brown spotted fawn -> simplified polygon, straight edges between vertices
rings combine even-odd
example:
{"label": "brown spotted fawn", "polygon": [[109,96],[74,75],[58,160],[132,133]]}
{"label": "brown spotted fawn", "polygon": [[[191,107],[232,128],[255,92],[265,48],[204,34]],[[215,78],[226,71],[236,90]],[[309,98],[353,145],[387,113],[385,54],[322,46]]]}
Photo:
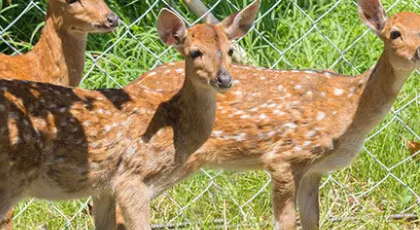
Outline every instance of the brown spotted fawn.
{"label": "brown spotted fawn", "polygon": [[118,16],[110,10],[103,0],[49,0],[48,5],[46,20],[40,40],[35,46],[33,50],[23,55],[11,56],[0,54],[0,78],[27,80],[42,82],[67,86],[77,86],[80,82],[84,68],[86,41],[88,33],[101,33],[113,31],[120,23]]}
{"label": "brown spotted fawn", "polygon": [[[68,86],[77,86],[80,82],[84,68],[84,63],[87,33],[103,33],[113,31],[120,23],[118,16],[110,10],[103,0],[49,0],[48,5],[46,20],[40,40],[35,46],[33,50],[23,55],[11,56],[0,54],[0,78],[30,80]],[[7,218],[0,222],[0,230],[12,230],[12,224],[13,210],[7,214]]]}
{"label": "brown spotted fawn", "polygon": [[[175,182],[181,180],[195,172],[203,166],[227,169],[264,169],[271,172],[273,180],[273,204],[276,229],[294,229],[296,225],[296,201],[299,206],[300,218],[303,229],[319,229],[318,188],[322,174],[347,166],[360,151],[365,138],[369,133],[384,117],[391,108],[403,84],[412,71],[420,66],[420,16],[414,13],[402,12],[388,18],[381,3],[377,0],[359,0],[359,11],[362,21],[373,30],[384,43],[384,51],[375,67],[359,76],[345,76],[334,73],[321,71],[281,71],[242,66],[232,66],[231,71],[235,78],[235,89],[218,98],[215,127],[210,138],[203,147],[191,156],[183,167],[176,170],[161,191],[169,187]],[[182,83],[182,74],[175,70],[182,68],[182,62],[163,66],[147,74],[132,84],[162,90],[175,90],[180,88]]]}
{"label": "brown spotted fawn", "polygon": [[158,30],[161,40],[168,45],[173,45],[185,58],[185,77],[181,88],[175,93],[150,90],[140,85],[131,85],[121,89],[95,90],[86,90],[25,81],[0,80],[0,217],[4,216],[11,207],[23,198],[28,197],[47,199],[73,199],[92,196],[94,203],[93,211],[96,229],[103,229],[115,230],[115,202],[119,204],[125,220],[131,230],[149,229],[149,202],[175,170],[183,165],[188,157],[208,140],[213,128],[216,109],[216,93],[230,90],[232,83],[230,71],[232,51],[230,40],[242,37],[251,28],[260,3],[255,3],[239,13],[232,15],[218,25],[201,24],[188,29],[180,18],[168,10],[161,10],[158,21]]}

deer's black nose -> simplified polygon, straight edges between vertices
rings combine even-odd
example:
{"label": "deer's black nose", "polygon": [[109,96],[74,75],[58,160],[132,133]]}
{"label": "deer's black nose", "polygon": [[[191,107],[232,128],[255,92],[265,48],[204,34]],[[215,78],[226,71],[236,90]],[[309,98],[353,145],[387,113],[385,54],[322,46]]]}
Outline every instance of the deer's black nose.
{"label": "deer's black nose", "polygon": [[218,86],[221,88],[231,88],[232,86],[232,77],[230,73],[228,72],[219,72],[217,79]]}
{"label": "deer's black nose", "polygon": [[112,27],[116,27],[120,25],[120,21],[119,17],[114,13],[112,12],[106,15],[108,23],[109,21],[109,26]]}

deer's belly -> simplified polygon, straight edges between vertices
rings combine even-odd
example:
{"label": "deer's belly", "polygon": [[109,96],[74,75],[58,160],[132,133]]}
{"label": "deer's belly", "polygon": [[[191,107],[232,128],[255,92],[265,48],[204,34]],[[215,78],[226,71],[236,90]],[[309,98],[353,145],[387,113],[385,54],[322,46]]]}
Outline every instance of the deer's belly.
{"label": "deer's belly", "polygon": [[43,199],[58,200],[74,199],[86,197],[90,196],[92,191],[93,186],[90,182],[86,175],[81,173],[74,173],[74,171],[68,170],[71,172],[65,172],[65,168],[62,170],[46,170],[40,174],[38,178],[33,181],[27,194],[27,196],[32,197]]}
{"label": "deer's belly", "polygon": [[343,168],[349,165],[352,161],[358,154],[361,150],[363,146],[364,139],[359,139],[361,140],[356,140],[342,144],[339,148],[333,150],[332,154],[322,159],[309,169],[311,172],[322,173],[326,173]]}

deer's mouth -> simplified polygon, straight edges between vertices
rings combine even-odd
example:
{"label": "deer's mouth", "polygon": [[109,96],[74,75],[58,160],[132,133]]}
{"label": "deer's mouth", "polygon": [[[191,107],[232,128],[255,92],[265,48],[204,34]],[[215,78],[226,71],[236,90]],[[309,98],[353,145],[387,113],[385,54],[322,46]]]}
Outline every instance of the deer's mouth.
{"label": "deer's mouth", "polygon": [[210,83],[210,84],[217,92],[222,93],[228,92],[231,88],[232,90],[233,83],[226,83],[222,84],[221,82],[216,79],[215,80],[211,80]]}
{"label": "deer's mouth", "polygon": [[414,61],[419,62],[420,60],[420,46],[417,50],[416,55],[415,53]]}
{"label": "deer's mouth", "polygon": [[95,32],[103,33],[110,32],[114,32],[118,26],[109,25],[105,24],[94,24],[93,26],[95,29],[94,33]]}
{"label": "deer's mouth", "polygon": [[115,31],[117,27],[111,27],[106,25],[98,24],[92,24],[92,27],[88,29],[86,28],[71,27],[71,30],[75,32],[82,33],[110,33]]}

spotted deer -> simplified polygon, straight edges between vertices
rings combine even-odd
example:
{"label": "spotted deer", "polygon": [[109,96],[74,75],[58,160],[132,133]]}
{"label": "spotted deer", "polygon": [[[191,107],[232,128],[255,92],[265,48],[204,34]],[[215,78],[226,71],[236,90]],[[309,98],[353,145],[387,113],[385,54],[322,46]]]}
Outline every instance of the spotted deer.
{"label": "spotted deer", "polygon": [[[300,218],[303,229],[319,229],[319,219],[318,189],[322,174],[347,166],[360,151],[365,138],[369,133],[384,117],[391,108],[406,79],[420,64],[420,16],[414,13],[402,12],[388,18],[381,3],[377,0],[359,0],[359,13],[363,22],[373,30],[384,43],[384,52],[374,68],[358,76],[344,76],[333,72],[310,70],[305,71],[264,69],[246,66],[232,65],[232,74],[236,76],[234,90],[219,96],[214,130],[205,145],[192,155],[182,167],[178,168],[160,189],[162,191],[197,171],[202,166],[227,169],[264,169],[271,172],[273,187],[272,195],[275,220],[275,229],[294,229],[296,225],[296,202],[299,206]],[[166,91],[179,89],[182,83],[182,73],[177,71],[184,63],[173,63],[161,66],[151,72],[145,74],[132,84]]]}
{"label": "spotted deer", "polygon": [[[67,86],[77,86],[80,82],[84,68],[84,61],[86,45],[86,41],[88,33],[99,33],[112,32],[120,23],[118,16],[110,10],[103,0],[50,0],[48,4],[46,20],[39,42],[35,46],[33,50],[23,55],[9,56],[0,53],[0,78],[29,80]],[[13,211],[9,211],[6,219],[0,221],[0,230],[12,230],[12,223]]]}
{"label": "spotted deer", "polygon": [[100,33],[111,32],[120,24],[120,20],[116,14],[111,11],[103,0],[49,0],[48,5],[46,20],[40,40],[31,51],[23,55],[11,56],[0,54],[0,78],[27,80],[50,83],[67,86],[77,86],[80,82],[84,68],[86,42],[88,33]]}
{"label": "spotted deer", "polygon": [[72,199],[89,196],[93,197],[93,209],[96,229],[115,230],[115,202],[119,204],[125,220],[131,230],[149,229],[149,202],[156,192],[156,188],[160,188],[177,168],[182,166],[191,154],[204,144],[212,132],[215,117],[217,92],[224,93],[232,87],[232,76],[230,72],[232,50],[230,40],[236,39],[245,35],[252,25],[259,6],[259,1],[240,12],[229,17],[217,25],[201,24],[188,29],[180,18],[170,11],[165,9],[161,11],[158,20],[158,35],[165,44],[174,46],[185,58],[185,67],[178,72],[186,72],[181,88],[175,93],[149,89],[138,85],[131,85],[121,89],[95,90],[86,90],[26,81],[18,81],[0,80],[0,217],[4,216],[13,205],[24,197],[32,197],[46,199]]}

